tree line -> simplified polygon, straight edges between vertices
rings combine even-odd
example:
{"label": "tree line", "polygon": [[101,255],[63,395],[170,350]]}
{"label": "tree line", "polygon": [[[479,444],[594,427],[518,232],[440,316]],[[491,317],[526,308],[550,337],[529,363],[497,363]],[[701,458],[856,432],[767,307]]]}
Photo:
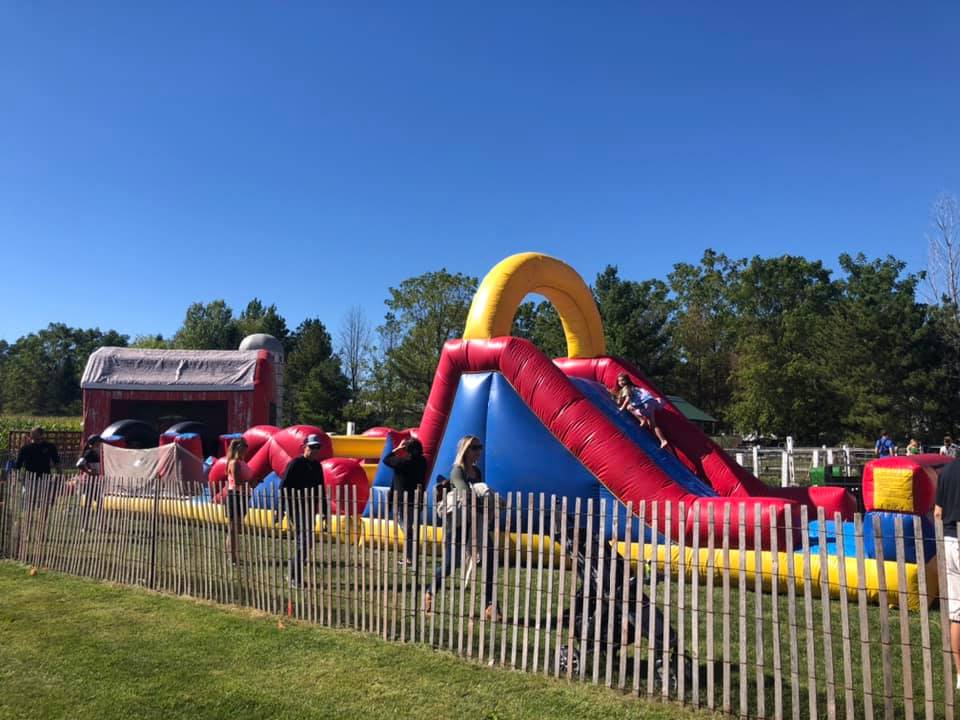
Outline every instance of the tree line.
{"label": "tree line", "polygon": [[[931,242],[945,259],[924,273],[907,273],[905,263],[892,256],[872,259],[862,255],[840,255],[836,274],[821,261],[797,256],[734,258],[708,249],[697,264],[677,263],[665,279],[627,279],[616,265],[608,265],[590,283],[605,326],[607,351],[639,365],[664,392],[680,395],[719,419],[730,432],[796,436],[804,444],[868,443],[884,428],[899,439],[913,436],[931,444],[955,430],[960,411],[960,256],[957,201],[947,195]],[[404,428],[418,424],[444,342],[461,336],[479,278],[441,269],[410,278],[388,289],[385,315],[376,326],[355,306],[341,320],[335,339],[321,320],[310,318],[291,331],[277,308],[253,298],[238,315],[222,300],[192,304],[174,336],[129,337],[112,330],[70,328],[56,322],[11,344],[0,341],[0,409],[3,413],[78,414],[81,408],[80,379],[89,352],[102,345],[166,348],[235,349],[245,335],[262,331],[278,337],[286,351],[286,422],[311,422],[339,432],[348,419],[363,427],[381,424]],[[530,339],[551,356],[566,355],[565,339],[555,308],[536,298],[523,302],[514,319],[513,334]]]}

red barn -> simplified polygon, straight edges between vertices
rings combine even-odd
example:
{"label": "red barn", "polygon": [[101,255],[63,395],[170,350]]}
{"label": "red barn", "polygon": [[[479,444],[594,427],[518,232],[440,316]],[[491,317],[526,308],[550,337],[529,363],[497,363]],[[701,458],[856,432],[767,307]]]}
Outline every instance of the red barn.
{"label": "red barn", "polygon": [[277,423],[279,400],[275,356],[267,349],[226,351],[162,350],[104,347],[91,353],[82,378],[84,435],[99,433],[116,420],[131,419],[141,420],[156,428],[158,435],[173,424],[186,420],[203,422],[213,434],[241,432],[255,425]]}

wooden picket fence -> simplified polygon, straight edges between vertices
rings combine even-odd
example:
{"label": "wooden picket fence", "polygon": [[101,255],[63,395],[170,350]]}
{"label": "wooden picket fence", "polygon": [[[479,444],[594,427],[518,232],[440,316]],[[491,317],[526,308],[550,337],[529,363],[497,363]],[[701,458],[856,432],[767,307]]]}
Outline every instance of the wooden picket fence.
{"label": "wooden picket fence", "polygon": [[[742,717],[805,718],[953,718],[955,693],[944,584],[929,598],[924,573],[919,574],[920,609],[907,610],[903,525],[896,526],[897,590],[886,589],[884,572],[877,573],[879,588],[867,588],[868,566],[884,559],[864,556],[864,526],[857,516],[855,542],[859,585],[855,592],[831,594],[825,575],[814,583],[810,560],[826,561],[824,542],[811,551],[804,514],[797,535],[792,527],[762,529],[759,514],[752,531],[773,549],[770,571],[747,574],[748,556],[760,568],[762,551],[745,548],[747,521],[741,514],[733,525],[729,506],[708,518],[703,542],[698,519],[690,536],[648,533],[639,516],[668,529],[688,508],[664,503],[618,504],[592,500],[513,494],[462,507],[432,524],[431,509],[415,498],[374,496],[365,518],[356,512],[356,499],[337,487],[324,508],[315,492],[283,497],[250,497],[243,527],[236,528],[236,564],[225,546],[232,532],[222,506],[195,498],[173,496],[158,483],[145,489],[115,478],[80,481],[13,475],[0,484],[0,557],[84,577],[251,608],[330,627],[347,627],[392,641],[420,643],[493,665],[611,687],[638,696],[670,700]],[[937,523],[938,566],[943,577],[943,527]],[[690,560],[706,548],[706,567],[693,567]],[[803,559],[784,568],[779,559],[797,554]],[[867,601],[870,589],[879,592],[879,604]],[[402,528],[411,529],[408,547]]]}

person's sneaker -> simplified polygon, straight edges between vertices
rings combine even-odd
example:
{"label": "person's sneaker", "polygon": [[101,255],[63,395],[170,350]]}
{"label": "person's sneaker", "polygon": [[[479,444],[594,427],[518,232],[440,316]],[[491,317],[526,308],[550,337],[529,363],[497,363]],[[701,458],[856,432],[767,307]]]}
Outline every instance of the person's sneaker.
{"label": "person's sneaker", "polygon": [[676,694],[678,686],[678,679],[673,667],[673,663],[669,660],[664,668],[662,655],[658,655],[654,663],[655,672],[655,676],[661,687],[667,687],[669,693]]}

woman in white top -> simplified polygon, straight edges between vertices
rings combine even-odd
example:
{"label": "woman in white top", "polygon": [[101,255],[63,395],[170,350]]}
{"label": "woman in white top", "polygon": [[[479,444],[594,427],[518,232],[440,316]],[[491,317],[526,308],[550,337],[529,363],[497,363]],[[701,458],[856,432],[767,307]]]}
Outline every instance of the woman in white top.
{"label": "woman in white top", "polygon": [[[490,491],[482,480],[482,474],[478,465],[483,449],[482,441],[474,435],[466,435],[459,440],[455,458],[450,474],[450,488],[445,499],[445,517],[443,539],[446,559],[436,566],[432,585],[427,588],[424,595],[424,609],[428,612],[432,610],[433,593],[441,589],[446,578],[454,569],[460,566],[462,556],[472,553],[472,523],[475,512],[478,522],[482,522],[483,504],[479,501]],[[493,603],[493,568],[495,561],[493,554],[493,540],[488,535],[486,552],[481,563],[484,570],[484,591],[485,619],[489,621],[501,618]],[[460,526],[457,532],[453,532],[452,516],[465,504],[467,508],[465,524],[461,516],[457,516]],[[477,541],[478,549],[483,552],[482,532],[489,532],[489,528],[482,528]]]}

